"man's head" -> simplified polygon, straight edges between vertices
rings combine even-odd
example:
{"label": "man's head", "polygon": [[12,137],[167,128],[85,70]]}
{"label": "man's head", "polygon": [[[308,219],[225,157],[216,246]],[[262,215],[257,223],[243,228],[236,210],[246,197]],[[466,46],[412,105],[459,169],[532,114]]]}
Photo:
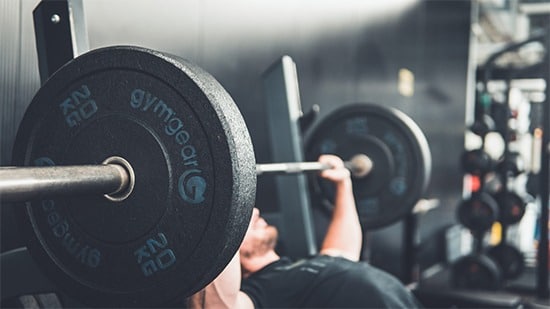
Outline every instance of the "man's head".
{"label": "man's head", "polygon": [[274,250],[275,246],[277,242],[278,232],[275,227],[270,225],[261,217],[258,209],[254,208],[251,220],[247,231],[239,250],[242,258],[249,258],[263,255],[270,251]]}

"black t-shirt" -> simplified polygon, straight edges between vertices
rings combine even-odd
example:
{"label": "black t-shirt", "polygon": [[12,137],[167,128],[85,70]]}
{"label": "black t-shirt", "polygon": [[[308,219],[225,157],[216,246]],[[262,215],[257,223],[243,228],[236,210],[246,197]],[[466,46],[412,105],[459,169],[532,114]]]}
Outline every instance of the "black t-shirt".
{"label": "black t-shirt", "polygon": [[324,307],[329,308],[362,307],[381,308],[415,308],[420,307],[413,295],[394,277],[389,274],[371,266],[365,262],[354,262],[344,258],[319,255],[312,258],[294,262],[287,258],[283,258],[270,264],[242,281],[241,290],[251,298],[256,308],[289,308],[293,307],[314,308]]}

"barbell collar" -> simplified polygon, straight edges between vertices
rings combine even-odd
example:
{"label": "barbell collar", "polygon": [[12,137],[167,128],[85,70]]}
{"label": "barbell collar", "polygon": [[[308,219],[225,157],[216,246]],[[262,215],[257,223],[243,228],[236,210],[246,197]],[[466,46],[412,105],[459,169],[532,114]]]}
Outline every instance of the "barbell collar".
{"label": "barbell collar", "polygon": [[0,167],[0,200],[7,202],[27,201],[57,196],[63,196],[87,194],[104,194],[108,198],[115,201],[119,200],[119,194],[127,191],[133,182],[126,168],[118,164],[103,164],[99,165],[59,166],[24,167]]}

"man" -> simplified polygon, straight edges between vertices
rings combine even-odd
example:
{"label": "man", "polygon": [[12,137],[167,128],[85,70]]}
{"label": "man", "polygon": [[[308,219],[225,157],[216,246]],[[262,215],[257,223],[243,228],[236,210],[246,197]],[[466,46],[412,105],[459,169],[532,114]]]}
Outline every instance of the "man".
{"label": "man", "polygon": [[394,277],[363,262],[359,262],[362,242],[362,231],[356,210],[349,170],[345,168],[341,159],[333,155],[321,155],[318,162],[330,164],[333,168],[321,172],[320,176],[332,181],[336,187],[335,204],[330,224],[318,255],[312,258],[295,261],[279,256],[274,250],[277,239],[277,230],[260,217],[259,210],[255,209],[247,232],[238,252],[223,272],[205,289],[191,297],[190,306],[197,308],[293,308],[297,307],[314,308],[372,307],[377,308],[412,308],[420,306],[410,292]]}

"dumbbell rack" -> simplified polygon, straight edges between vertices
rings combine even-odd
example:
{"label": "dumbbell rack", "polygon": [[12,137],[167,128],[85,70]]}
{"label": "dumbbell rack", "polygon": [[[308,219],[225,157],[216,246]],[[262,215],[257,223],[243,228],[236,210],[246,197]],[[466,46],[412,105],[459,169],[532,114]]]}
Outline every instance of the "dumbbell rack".
{"label": "dumbbell rack", "polygon": [[[542,123],[543,137],[541,150],[541,168],[538,175],[539,179],[539,189],[538,196],[540,199],[540,211],[539,224],[540,232],[539,245],[537,249],[537,273],[536,296],[542,299],[546,299],[550,297],[549,280],[549,241],[548,237],[549,207],[550,186],[549,181],[549,174],[550,170],[549,166],[550,140],[549,136],[550,128],[550,53],[548,49],[550,39],[550,26],[547,26],[544,34],[536,35],[524,41],[511,45],[492,55],[486,62],[483,79],[485,85],[490,80],[494,63],[503,54],[517,49],[529,43],[538,41],[543,43],[546,48],[546,55],[541,64],[543,69],[540,77],[544,79],[546,83],[546,98],[544,103],[542,103]],[[511,78],[512,72],[508,72],[504,77],[508,79]]]}
{"label": "dumbbell rack", "polygon": [[[549,182],[548,180],[549,174],[549,144],[550,120],[550,89],[549,85],[550,67],[550,52],[547,51],[546,56],[541,65],[543,69],[541,78],[544,78],[546,82],[546,101],[543,105],[542,112],[543,116],[541,130],[544,131],[541,150],[541,171],[538,176],[539,178],[539,190],[538,195],[541,202],[541,208],[539,220],[540,235],[539,244],[537,250],[537,271],[536,296],[541,299],[547,299],[550,295],[548,284],[548,211]],[[545,47],[550,41],[550,26],[545,35],[538,35],[521,42],[509,46],[490,56],[482,70],[482,80],[485,87],[490,79],[491,80],[494,62],[503,54],[517,49],[526,44],[537,41],[546,42]],[[508,189],[509,171],[505,168],[499,176],[504,194],[509,194]],[[503,132],[499,132],[503,135],[505,142],[504,159],[509,159],[511,154],[508,148],[508,143],[509,133],[507,128]],[[504,78],[508,87],[511,79],[516,72],[511,70],[504,70]],[[501,231],[501,243],[504,244],[506,240],[506,232],[508,224],[503,224]],[[485,131],[485,126],[475,126],[477,133]],[[481,239],[477,239],[476,252],[480,252],[480,246]],[[507,116],[509,114],[508,103],[508,96],[505,103]],[[480,182],[482,188],[484,173],[480,173]],[[506,123],[504,127],[508,127]]]}
{"label": "dumbbell rack", "polygon": [[[538,252],[538,259],[539,263],[538,268],[539,275],[537,285],[537,295],[542,298],[550,298],[548,263],[549,265],[549,227],[548,229],[549,214],[550,178],[550,168],[549,164],[550,158],[550,53],[547,47],[546,58],[546,70],[545,74],[546,86],[546,101],[543,107],[543,115],[545,116],[543,120],[544,132],[541,153],[541,165],[540,186],[541,207],[540,226],[541,230],[540,245]],[[546,30],[545,43],[550,42],[550,24]]]}

